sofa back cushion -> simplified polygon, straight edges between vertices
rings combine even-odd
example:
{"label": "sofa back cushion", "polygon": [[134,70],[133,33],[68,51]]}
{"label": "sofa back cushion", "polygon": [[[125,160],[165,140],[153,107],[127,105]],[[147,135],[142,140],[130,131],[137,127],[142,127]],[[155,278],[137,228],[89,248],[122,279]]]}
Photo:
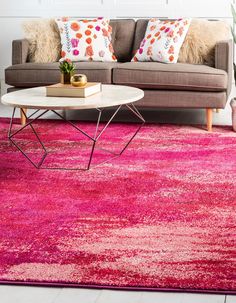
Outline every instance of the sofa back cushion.
{"label": "sofa back cushion", "polygon": [[112,42],[114,50],[115,55],[119,63],[120,62],[126,62],[131,60],[132,56],[133,42],[135,31],[135,21],[132,19],[118,19],[114,20],[110,20],[110,24],[112,27]]}
{"label": "sofa back cushion", "polygon": [[150,19],[140,19],[136,21],[136,26],[133,45],[132,55],[136,54],[135,53],[139,48],[141,43],[144,38],[148,24]]}

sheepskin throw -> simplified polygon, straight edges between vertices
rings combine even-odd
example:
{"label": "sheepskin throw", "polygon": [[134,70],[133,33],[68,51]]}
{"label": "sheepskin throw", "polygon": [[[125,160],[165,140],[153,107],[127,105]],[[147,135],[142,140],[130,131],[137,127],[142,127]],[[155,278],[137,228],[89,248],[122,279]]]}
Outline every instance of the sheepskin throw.
{"label": "sheepskin throw", "polygon": [[215,58],[215,46],[219,41],[224,40],[231,39],[230,28],[228,24],[222,21],[211,21],[199,19],[193,19],[190,26],[184,42],[180,50],[178,62],[194,64],[203,64],[211,66],[214,66]]}
{"label": "sheepskin throw", "polygon": [[52,19],[36,19],[23,23],[23,29],[25,33],[25,37],[29,40],[30,44],[29,49],[29,61],[37,63],[44,63],[55,62],[59,60],[60,56],[61,47],[60,40],[60,34],[56,22]]}

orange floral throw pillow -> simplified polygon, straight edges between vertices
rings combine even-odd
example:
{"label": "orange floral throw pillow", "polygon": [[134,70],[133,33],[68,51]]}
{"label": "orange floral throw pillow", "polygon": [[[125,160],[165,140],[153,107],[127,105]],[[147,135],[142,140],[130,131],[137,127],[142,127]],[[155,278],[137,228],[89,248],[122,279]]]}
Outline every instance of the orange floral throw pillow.
{"label": "orange floral throw pillow", "polygon": [[61,54],[61,59],[69,59],[72,61],[100,61],[105,62],[116,61],[112,44],[111,39],[112,28],[109,24],[109,19],[102,18],[98,18],[90,20],[70,20],[66,18],[55,19],[60,32],[62,49]]}
{"label": "orange floral throw pillow", "polygon": [[142,41],[140,46],[132,60],[133,61],[156,61],[166,63],[177,63],[178,58],[181,47],[184,41],[189,28],[191,22],[191,18],[182,18],[184,19],[173,20],[167,20],[163,21],[156,19],[151,19],[148,24],[145,35],[144,39]]}

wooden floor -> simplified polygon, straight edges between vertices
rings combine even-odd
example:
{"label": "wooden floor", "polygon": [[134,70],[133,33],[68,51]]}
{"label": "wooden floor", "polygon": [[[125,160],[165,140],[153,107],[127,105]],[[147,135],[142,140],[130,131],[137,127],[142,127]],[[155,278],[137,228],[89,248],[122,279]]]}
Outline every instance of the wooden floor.
{"label": "wooden floor", "polygon": [[100,290],[80,289],[69,288],[37,287],[11,286],[0,286],[0,302],[3,303],[160,303],[232,303],[236,303],[236,296],[214,295],[182,293],[147,292],[125,291]]}

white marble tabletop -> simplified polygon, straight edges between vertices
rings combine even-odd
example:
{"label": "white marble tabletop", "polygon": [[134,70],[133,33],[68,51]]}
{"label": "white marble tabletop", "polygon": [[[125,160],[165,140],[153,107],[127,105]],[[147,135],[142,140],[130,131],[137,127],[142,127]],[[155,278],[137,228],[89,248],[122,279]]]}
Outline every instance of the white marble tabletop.
{"label": "white marble tabletop", "polygon": [[102,92],[85,98],[51,97],[46,97],[46,87],[39,87],[21,90],[9,93],[2,96],[1,101],[4,105],[21,108],[38,109],[47,109],[51,110],[68,109],[86,109],[99,108],[110,107],[119,105],[132,103],[141,99],[144,97],[144,92],[140,89],[132,87],[127,86],[111,85],[102,85]]}

